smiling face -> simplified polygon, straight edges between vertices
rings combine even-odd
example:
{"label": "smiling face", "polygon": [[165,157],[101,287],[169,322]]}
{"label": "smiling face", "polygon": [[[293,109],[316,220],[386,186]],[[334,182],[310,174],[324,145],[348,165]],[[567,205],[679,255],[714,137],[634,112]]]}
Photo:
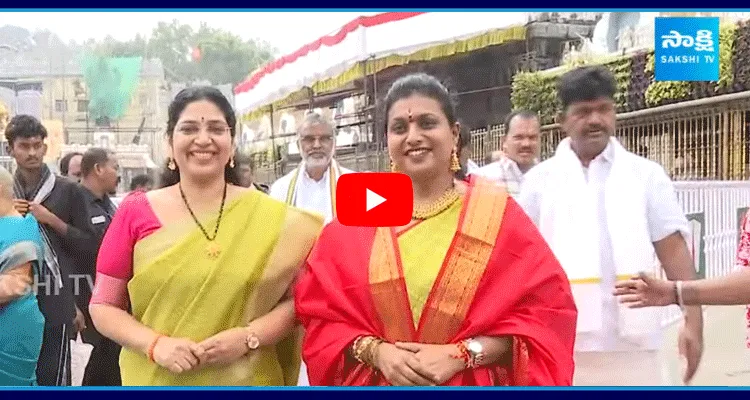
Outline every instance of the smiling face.
{"label": "smiling face", "polygon": [[230,128],[222,112],[218,106],[209,100],[197,100],[187,105],[179,116],[172,138],[172,147],[173,157],[182,174],[201,180],[211,179],[222,175],[232,155],[233,143]]}
{"label": "smiling face", "polygon": [[458,124],[450,124],[440,104],[437,100],[417,94],[398,100],[388,109],[387,139],[389,152],[391,159],[397,168],[408,175],[414,180],[430,179],[443,174],[452,176],[450,169],[452,153],[456,147],[458,138],[459,130]]}

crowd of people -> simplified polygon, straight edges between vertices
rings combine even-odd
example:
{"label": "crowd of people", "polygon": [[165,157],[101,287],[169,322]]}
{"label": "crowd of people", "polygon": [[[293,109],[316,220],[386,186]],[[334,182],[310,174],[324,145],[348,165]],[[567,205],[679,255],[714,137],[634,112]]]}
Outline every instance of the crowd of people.
{"label": "crowd of people", "polygon": [[[550,159],[540,162],[540,122],[537,114],[519,109],[508,116],[502,151],[488,155],[489,163],[480,168],[471,159],[470,138],[459,122],[450,92],[434,77],[423,74],[408,75],[393,83],[384,100],[385,134],[392,171],[410,176],[414,192],[413,220],[404,227],[346,227],[336,220],[336,186],[339,176],[353,172],[335,161],[336,127],[316,112],[307,114],[297,130],[302,163],[268,187],[255,182],[252,160],[236,151],[236,116],[229,101],[214,87],[190,87],[177,94],[168,110],[167,134],[169,155],[157,185],[148,175],[133,179],[130,193],[117,202],[112,197],[119,183],[117,157],[109,150],[96,148],[62,158],[58,176],[44,164],[46,129],[33,116],[15,116],[4,133],[18,167],[15,176],[0,168],[0,326],[0,368],[0,385],[70,386],[70,340],[79,336],[93,347],[82,384],[92,386],[295,386],[542,386],[592,386],[677,385],[679,378],[665,375],[659,351],[663,334],[657,306],[679,303],[685,313],[677,347],[688,363],[682,383],[692,380],[703,354],[703,322],[699,304],[749,304],[746,269],[724,279],[697,281],[687,243],[688,225],[669,178],[661,166],[626,150],[615,138],[615,78],[603,67],[581,67],[562,75],[558,92],[562,106],[561,127],[567,135]],[[750,260],[750,229],[739,248],[743,266]],[[669,281],[653,277],[662,268]]]}

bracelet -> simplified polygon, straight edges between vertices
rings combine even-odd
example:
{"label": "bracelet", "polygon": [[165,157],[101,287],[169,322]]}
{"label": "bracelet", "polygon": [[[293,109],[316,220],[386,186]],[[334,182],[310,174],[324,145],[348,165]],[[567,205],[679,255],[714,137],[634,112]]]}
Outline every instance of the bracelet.
{"label": "bracelet", "polygon": [[352,355],[358,362],[374,367],[377,353],[376,352],[377,347],[385,341],[373,336],[361,336],[356,339],[353,344],[351,350]]}
{"label": "bracelet", "polygon": [[682,286],[683,282],[681,281],[676,281],[674,286],[675,294],[676,301],[680,308],[684,310],[685,306],[683,298]]}
{"label": "bracelet", "polygon": [[148,360],[151,362],[155,362],[154,357],[154,351],[157,344],[160,339],[164,337],[164,335],[159,334],[152,342],[149,347],[147,352]]}
{"label": "bracelet", "polygon": [[457,355],[453,355],[452,358],[459,359],[463,361],[466,369],[472,369],[474,366],[473,358],[466,344],[466,341],[462,341],[456,344],[459,354]]}

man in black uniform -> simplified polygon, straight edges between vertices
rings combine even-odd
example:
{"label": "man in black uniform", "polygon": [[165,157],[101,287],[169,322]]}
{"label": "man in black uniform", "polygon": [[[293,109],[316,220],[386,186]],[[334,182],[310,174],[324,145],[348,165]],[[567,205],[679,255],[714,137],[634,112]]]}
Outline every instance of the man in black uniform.
{"label": "man in black uniform", "polygon": [[119,168],[116,157],[111,151],[100,148],[91,148],[84,153],[81,164],[82,179],[81,184],[86,202],[82,205],[86,210],[95,236],[87,250],[95,257],[82,257],[73,261],[79,275],[85,277],[85,282],[81,282],[82,291],[76,296],[77,305],[85,313],[87,326],[82,335],[84,341],[94,346],[83,379],[83,386],[121,386],[119,363],[120,346],[98,333],[92,323],[88,309],[88,305],[91,299],[91,291],[96,271],[96,257],[105,233],[111,222],[116,209],[108,194],[116,190],[119,179]]}
{"label": "man in black uniform", "polygon": [[43,160],[47,147],[44,141],[47,136],[46,128],[33,116],[19,115],[14,117],[6,127],[5,134],[10,154],[15,160],[18,167],[14,179],[14,205],[21,214],[31,213],[38,220],[45,245],[45,263],[37,284],[39,306],[46,320],[44,338],[37,368],[37,378],[39,386],[67,386],[71,385],[70,364],[70,339],[85,326],[84,316],[74,303],[72,272],[72,261],[76,253],[92,240],[92,236],[86,212],[80,205],[84,202],[82,191],[74,181],[53,174]]}

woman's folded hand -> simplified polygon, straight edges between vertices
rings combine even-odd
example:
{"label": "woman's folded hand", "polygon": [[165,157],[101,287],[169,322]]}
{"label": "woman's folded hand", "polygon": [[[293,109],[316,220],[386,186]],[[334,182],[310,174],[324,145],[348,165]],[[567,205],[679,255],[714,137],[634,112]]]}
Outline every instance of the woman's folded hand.
{"label": "woman's folded hand", "polygon": [[434,383],[429,379],[415,371],[411,365],[416,365],[418,364],[412,352],[400,349],[392,344],[385,342],[377,346],[377,355],[373,361],[376,367],[384,376],[389,383],[394,386],[434,386]]}
{"label": "woman's folded hand", "polygon": [[427,377],[431,381],[433,385],[440,385],[446,382],[465,369],[466,365],[456,345],[451,344],[445,345],[441,345],[414,343],[395,343],[396,347],[402,350],[412,353],[414,356],[408,359],[408,365],[421,376]]}
{"label": "woman's folded hand", "polygon": [[188,339],[165,337],[161,337],[153,348],[153,360],[159,365],[167,369],[173,373],[178,374],[194,369],[200,364],[200,360],[204,355],[203,349],[194,342]]}

